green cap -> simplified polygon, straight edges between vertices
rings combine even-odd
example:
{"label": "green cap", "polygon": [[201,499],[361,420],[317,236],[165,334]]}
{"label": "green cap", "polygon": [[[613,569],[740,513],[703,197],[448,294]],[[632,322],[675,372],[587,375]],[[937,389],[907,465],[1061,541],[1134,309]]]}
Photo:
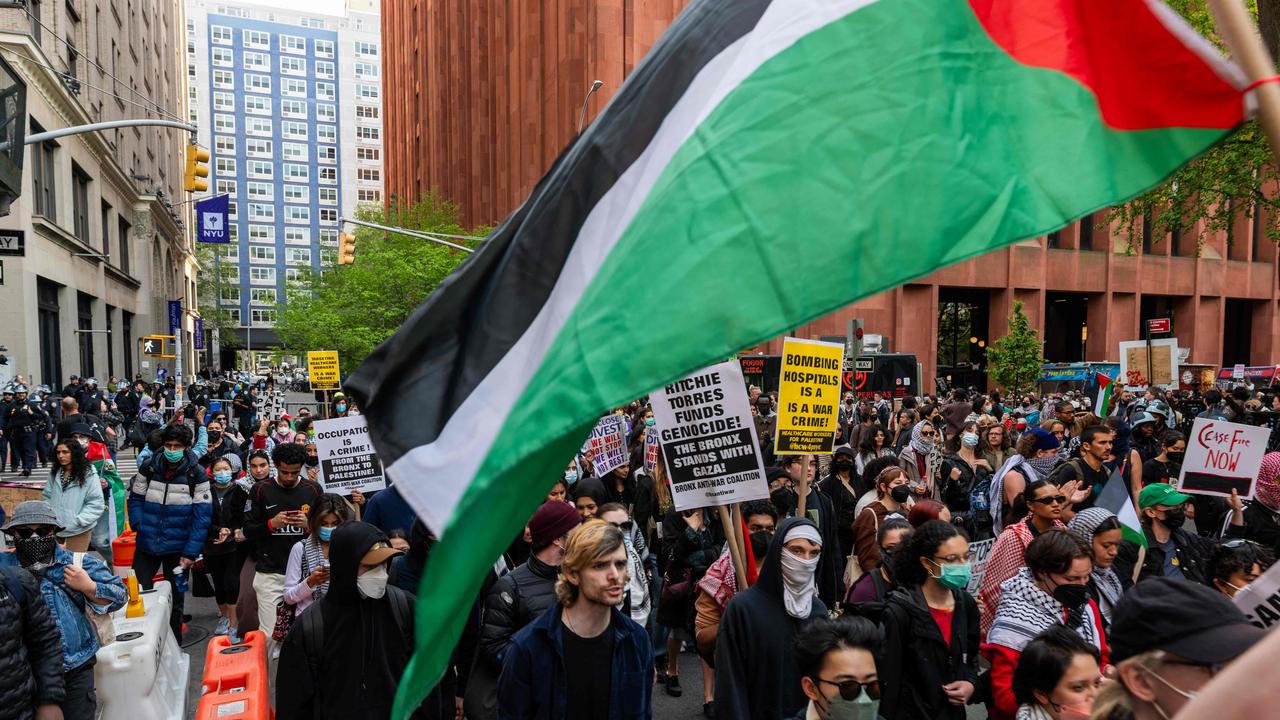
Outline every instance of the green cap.
{"label": "green cap", "polygon": [[1156,506],[1177,506],[1193,500],[1191,496],[1178,492],[1172,485],[1162,482],[1149,485],[1140,492],[1139,499],[1140,510]]}

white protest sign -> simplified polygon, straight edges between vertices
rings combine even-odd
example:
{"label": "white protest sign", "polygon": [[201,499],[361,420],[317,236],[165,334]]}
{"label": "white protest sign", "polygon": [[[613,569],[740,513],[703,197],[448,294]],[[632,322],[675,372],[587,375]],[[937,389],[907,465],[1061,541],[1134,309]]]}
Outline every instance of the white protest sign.
{"label": "white protest sign", "polygon": [[626,419],[623,415],[609,414],[600,419],[582,447],[583,454],[591,450],[593,458],[592,463],[595,476],[602,477],[607,473],[629,462],[626,444]]}
{"label": "white protest sign", "polygon": [[985,566],[995,543],[995,538],[969,543],[969,550],[971,557],[971,573],[968,590],[975,599],[978,595],[978,588],[985,570]]}
{"label": "white protest sign", "polygon": [[699,371],[652,393],[650,397],[675,508],[682,510],[767,498],[769,493],[745,384],[739,362],[729,361]]}
{"label": "white protest sign", "polygon": [[1280,563],[1275,563],[1264,573],[1233,597],[1233,602],[1246,616],[1248,620],[1256,626],[1265,629],[1270,628],[1280,621]]}
{"label": "white protest sign", "polygon": [[1228,422],[1210,418],[1196,418],[1187,441],[1187,447],[1177,486],[1181,492],[1229,497],[1232,489],[1236,490],[1242,499],[1253,499],[1255,479],[1258,475],[1271,430],[1267,428]]}
{"label": "white protest sign", "polygon": [[646,429],[645,434],[644,467],[646,473],[652,475],[656,467],[659,450],[658,433],[655,426]]}
{"label": "white protest sign", "polygon": [[384,489],[386,485],[384,472],[369,435],[365,416],[354,416],[314,421],[316,447],[319,460],[319,482],[326,491],[344,495],[356,491],[368,491]]}

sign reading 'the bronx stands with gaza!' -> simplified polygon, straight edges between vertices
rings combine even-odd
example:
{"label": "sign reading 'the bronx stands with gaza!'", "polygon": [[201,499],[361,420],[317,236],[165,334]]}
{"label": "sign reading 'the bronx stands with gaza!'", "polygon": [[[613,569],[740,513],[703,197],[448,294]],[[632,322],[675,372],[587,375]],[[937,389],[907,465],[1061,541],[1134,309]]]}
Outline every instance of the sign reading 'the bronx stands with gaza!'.
{"label": "sign reading 'the bronx stands with gaza!'", "polygon": [[768,498],[768,491],[758,439],[740,366],[735,360],[703,369],[653,392],[650,397],[660,445],[671,485],[674,505],[677,510],[726,505],[738,502]]}

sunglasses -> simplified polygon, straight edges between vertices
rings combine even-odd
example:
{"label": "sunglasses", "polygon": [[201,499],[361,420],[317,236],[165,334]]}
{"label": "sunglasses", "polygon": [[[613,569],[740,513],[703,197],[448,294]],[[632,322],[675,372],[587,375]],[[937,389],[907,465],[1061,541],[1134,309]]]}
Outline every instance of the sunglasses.
{"label": "sunglasses", "polygon": [[611,523],[622,531],[628,533],[632,531],[634,527],[634,521],[629,520],[618,523]]}
{"label": "sunglasses", "polygon": [[20,539],[28,539],[33,536],[37,536],[42,538],[52,536],[56,532],[56,528],[50,527],[41,527],[36,529],[28,528],[15,528],[12,532],[14,536]]}
{"label": "sunglasses", "polygon": [[877,679],[866,683],[861,683],[855,680],[849,680],[837,682],[816,677],[812,678],[819,683],[831,685],[838,687],[840,696],[847,701],[857,700],[864,688],[871,699],[879,699],[881,695],[880,683]]}
{"label": "sunglasses", "polygon": [[1054,496],[1048,496],[1031,500],[1031,502],[1044,505],[1057,504],[1063,504],[1067,502],[1068,498],[1064,495],[1058,495]]}
{"label": "sunglasses", "polygon": [[1260,548],[1261,546],[1257,543],[1251,540],[1243,539],[1232,539],[1222,543],[1222,547],[1230,549],[1237,549],[1247,545],[1253,547]]}

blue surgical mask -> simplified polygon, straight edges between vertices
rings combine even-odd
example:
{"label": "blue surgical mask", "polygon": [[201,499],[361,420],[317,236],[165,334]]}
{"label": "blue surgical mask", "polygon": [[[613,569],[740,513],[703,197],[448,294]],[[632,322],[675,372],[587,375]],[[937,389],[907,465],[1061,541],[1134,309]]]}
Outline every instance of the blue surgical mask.
{"label": "blue surgical mask", "polygon": [[577,470],[569,470],[564,473],[564,479],[567,483],[571,484],[575,483],[579,479],[579,475]]}
{"label": "blue surgical mask", "polygon": [[344,404],[338,404],[336,407],[337,412],[345,412],[346,410],[346,405]]}
{"label": "blue surgical mask", "polygon": [[329,542],[335,528],[331,527],[321,527],[318,531],[318,537],[323,542]]}
{"label": "blue surgical mask", "polygon": [[967,432],[962,434],[962,441],[965,446],[970,448],[977,447],[979,443],[979,436],[975,433]]}
{"label": "blue surgical mask", "polygon": [[656,425],[656,418],[645,418],[645,425],[648,427],[652,427]]}
{"label": "blue surgical mask", "polygon": [[181,460],[185,454],[185,450],[171,450],[165,449],[163,452],[165,459],[170,462],[175,463]]}
{"label": "blue surgical mask", "polygon": [[225,485],[230,484],[232,477],[232,473],[229,471],[218,471],[213,474],[213,481],[219,485]]}

